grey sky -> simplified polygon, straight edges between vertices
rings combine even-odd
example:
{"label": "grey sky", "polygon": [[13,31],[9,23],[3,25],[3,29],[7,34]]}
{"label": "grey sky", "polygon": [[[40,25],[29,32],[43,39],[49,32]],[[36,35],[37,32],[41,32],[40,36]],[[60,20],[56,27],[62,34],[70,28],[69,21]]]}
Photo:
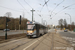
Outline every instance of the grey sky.
{"label": "grey sky", "polygon": [[[0,0],[0,16],[4,16],[6,12],[11,12],[12,13],[12,16],[10,17],[19,18],[20,15],[22,15],[23,16],[23,12],[24,12],[24,18],[26,18],[30,20],[32,19],[32,15],[30,10],[33,8],[36,11],[34,12],[34,20],[41,23],[41,20],[43,18],[43,20],[46,20],[48,24],[54,24],[54,25],[57,25],[58,24],[58,20],[62,18],[62,19],[66,19],[68,23],[68,25],[70,23],[70,18],[69,15],[65,15],[65,13],[67,13],[71,15],[72,21],[74,21],[75,22],[75,17],[74,16],[75,16],[75,0],[49,0],[49,1],[48,0],[26,0],[24,1],[24,0]],[[43,4],[45,3],[44,1],[48,1],[47,6]],[[64,9],[65,7],[69,6],[68,8]],[[19,4],[19,2],[22,4],[22,6]],[[10,8],[10,9],[7,9],[5,7]],[[14,10],[11,10],[11,9],[14,9]],[[52,16],[50,17],[51,14]],[[74,4],[73,6],[72,4]],[[71,6],[69,6],[70,4]],[[40,10],[42,11],[40,12]],[[41,15],[41,17],[39,15]],[[50,18],[52,18],[51,20]],[[44,5],[44,8],[43,5]],[[20,1],[18,2],[18,1]],[[27,1],[25,2],[25,1]],[[26,3],[26,2],[28,2]],[[29,3],[27,4],[27,3]],[[30,4],[28,5],[28,4]],[[22,6],[24,6],[22,7]],[[23,7],[25,7],[23,8]],[[53,10],[55,10],[53,11]],[[51,13],[51,12],[53,12]],[[38,14],[40,14],[38,15]],[[59,4],[59,5],[58,4]],[[30,5],[30,6],[29,5]],[[58,6],[57,5],[58,5]],[[3,7],[2,7],[3,6]],[[32,7],[32,8],[31,8]],[[43,8],[42,7],[43,7]],[[55,7],[56,7],[56,8]],[[55,8],[55,9],[54,9]],[[57,14],[56,14],[57,13]],[[56,15],[55,15],[56,14]]]}

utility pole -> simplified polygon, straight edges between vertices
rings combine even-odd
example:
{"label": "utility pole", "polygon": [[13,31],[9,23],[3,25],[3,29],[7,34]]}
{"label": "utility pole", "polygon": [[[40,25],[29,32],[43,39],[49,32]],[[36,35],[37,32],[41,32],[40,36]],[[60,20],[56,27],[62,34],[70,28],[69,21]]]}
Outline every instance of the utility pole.
{"label": "utility pole", "polygon": [[19,29],[20,31],[21,21],[21,15],[20,15],[19,25]]}
{"label": "utility pole", "polygon": [[32,22],[33,20],[33,12],[36,11],[32,9],[31,11],[32,13]]}
{"label": "utility pole", "polygon": [[7,22],[11,21],[10,20],[10,19],[6,17],[6,28],[5,32],[6,30],[5,35],[5,40],[7,40]]}
{"label": "utility pole", "polygon": [[6,30],[5,37],[5,41],[7,38],[7,16],[6,18],[6,28],[5,32]]}

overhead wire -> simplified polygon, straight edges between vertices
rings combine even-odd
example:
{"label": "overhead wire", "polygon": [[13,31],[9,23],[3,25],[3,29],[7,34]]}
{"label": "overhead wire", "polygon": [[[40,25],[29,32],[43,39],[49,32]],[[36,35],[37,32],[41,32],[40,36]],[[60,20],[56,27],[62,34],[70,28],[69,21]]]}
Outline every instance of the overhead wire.
{"label": "overhead wire", "polygon": [[41,12],[44,6],[43,5],[40,11]]}
{"label": "overhead wire", "polygon": [[[23,1],[25,2],[33,9],[25,0]],[[36,12],[40,17],[42,16],[40,15]],[[38,38],[37,40],[39,41]],[[44,38],[44,37],[43,36],[43,38]],[[44,43],[43,42],[43,44],[44,44]],[[45,43],[45,45],[46,45],[46,44]]]}
{"label": "overhead wire", "polygon": [[46,0],[44,0],[45,3],[42,7],[40,11],[41,12],[46,3]]}
{"label": "overhead wire", "polygon": [[42,6],[46,6],[44,5],[46,4],[50,1],[48,0],[49,1],[44,0],[45,4]]}
{"label": "overhead wire", "polygon": [[47,4],[46,3],[47,10],[50,11]]}
{"label": "overhead wire", "polygon": [[[32,8],[25,0],[24,1]],[[40,16],[39,13],[38,15]],[[22,7],[23,7],[23,6],[22,5]]]}
{"label": "overhead wire", "polygon": [[73,4],[72,4],[68,6],[67,6],[55,14],[52,18],[59,13],[64,10],[71,6],[75,5],[75,3]]}
{"label": "overhead wire", "polygon": [[26,3],[32,8],[25,0],[23,1]]}
{"label": "overhead wire", "polygon": [[61,4],[65,1],[64,0],[58,4],[57,5],[52,11],[51,14],[52,16],[53,11]]}
{"label": "overhead wire", "polygon": [[46,5],[48,12],[50,11],[47,4],[49,1],[49,0],[48,1],[44,0],[44,2],[45,2],[40,11],[40,13],[45,5]]}
{"label": "overhead wire", "polygon": [[[31,6],[24,0],[25,4],[26,2],[33,10],[32,6]],[[38,15],[39,16],[41,17],[36,11],[35,11]]]}
{"label": "overhead wire", "polygon": [[[32,8],[25,0],[24,1]],[[21,4],[20,5],[24,8]],[[36,13],[40,16],[37,12]]]}
{"label": "overhead wire", "polygon": [[[48,0],[49,1],[44,0],[44,2],[45,2],[40,11],[40,13],[45,5],[46,4],[50,1]],[[47,5],[47,8],[49,11],[48,7]]]}
{"label": "overhead wire", "polygon": [[46,6],[49,13],[51,10],[49,10],[47,3]]}
{"label": "overhead wire", "polygon": [[[49,13],[50,11],[47,4],[49,1],[50,0],[48,0],[46,4],[46,6]],[[45,2],[46,2],[46,1],[45,0]]]}
{"label": "overhead wire", "polygon": [[28,12],[26,13],[31,14],[24,8],[26,7],[23,7],[23,5],[17,0],[17,2]]}
{"label": "overhead wire", "polygon": [[13,9],[6,7],[0,5],[0,7],[7,9],[18,12],[23,12],[21,11],[20,11]]}

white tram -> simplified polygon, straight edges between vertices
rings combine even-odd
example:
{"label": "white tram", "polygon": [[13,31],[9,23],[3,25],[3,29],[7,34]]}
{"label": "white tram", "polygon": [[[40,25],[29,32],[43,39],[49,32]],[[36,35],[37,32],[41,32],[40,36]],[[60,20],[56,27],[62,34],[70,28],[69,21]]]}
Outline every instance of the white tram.
{"label": "white tram", "polygon": [[47,27],[38,23],[30,21],[28,21],[27,24],[27,37],[39,37],[39,36],[44,34],[47,33]]}

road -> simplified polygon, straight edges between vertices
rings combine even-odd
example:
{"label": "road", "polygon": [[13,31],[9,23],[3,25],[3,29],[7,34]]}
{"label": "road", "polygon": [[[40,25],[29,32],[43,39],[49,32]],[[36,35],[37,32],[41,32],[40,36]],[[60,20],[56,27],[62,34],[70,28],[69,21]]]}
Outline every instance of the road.
{"label": "road", "polygon": [[75,48],[75,32],[69,31],[67,32],[61,31],[59,32],[62,37],[72,44],[72,46],[74,46]]}
{"label": "road", "polygon": [[[26,30],[22,31],[24,30],[20,30],[14,31],[16,30],[9,30],[11,31],[7,31],[7,35],[19,34],[24,33],[22,32],[26,33]],[[5,36],[5,32],[2,30],[0,30],[0,36]]]}
{"label": "road", "polygon": [[61,50],[59,49],[64,50],[68,50],[70,46],[71,49],[69,50],[73,50],[72,49],[74,50],[73,47],[67,42],[63,39],[62,39],[60,35],[53,30],[49,30],[47,34],[43,34],[45,35],[38,37],[40,38],[29,38],[31,39],[27,38],[23,38],[15,40],[11,40],[11,41],[5,43],[1,43],[0,46],[0,50]]}
{"label": "road", "polygon": [[67,32],[62,31],[59,33],[63,36],[68,37],[75,38],[75,32],[73,33],[69,31]]}

